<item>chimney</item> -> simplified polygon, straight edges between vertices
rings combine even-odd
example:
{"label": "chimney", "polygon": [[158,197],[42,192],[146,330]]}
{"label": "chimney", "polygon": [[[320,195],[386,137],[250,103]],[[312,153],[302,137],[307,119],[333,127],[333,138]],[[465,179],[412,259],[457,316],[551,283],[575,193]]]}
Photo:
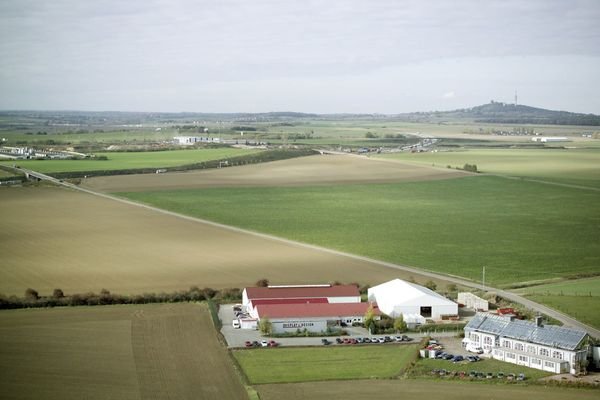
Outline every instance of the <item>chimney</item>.
{"label": "chimney", "polygon": [[541,315],[537,315],[535,318],[535,322],[537,327],[541,327],[543,326],[542,323],[542,317]]}

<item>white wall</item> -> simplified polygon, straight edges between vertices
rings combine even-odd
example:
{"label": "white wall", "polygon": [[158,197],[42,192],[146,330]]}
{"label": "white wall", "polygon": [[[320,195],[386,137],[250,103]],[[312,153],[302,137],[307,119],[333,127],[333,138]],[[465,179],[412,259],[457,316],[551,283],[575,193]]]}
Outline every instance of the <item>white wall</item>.
{"label": "white wall", "polygon": [[348,296],[344,297],[329,297],[327,298],[329,303],[360,303],[361,301],[361,297],[359,296]]}
{"label": "white wall", "polygon": [[302,330],[306,328],[309,331],[316,332],[325,331],[327,328],[327,319],[311,318],[298,318],[296,319],[271,319],[273,333],[295,332],[299,329]]}

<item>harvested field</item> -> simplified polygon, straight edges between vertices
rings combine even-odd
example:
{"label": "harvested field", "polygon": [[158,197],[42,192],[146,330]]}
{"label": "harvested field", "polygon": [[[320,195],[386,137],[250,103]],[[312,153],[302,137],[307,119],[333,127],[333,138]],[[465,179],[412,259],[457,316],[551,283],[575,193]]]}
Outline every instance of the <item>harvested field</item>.
{"label": "harvested field", "polygon": [[[95,196],[54,187],[24,187],[20,188],[0,188],[0,217],[4,223],[0,234],[0,252],[2,259],[0,274],[0,293],[22,295],[29,286],[48,296],[54,288],[61,288],[66,294],[90,291],[98,292],[103,288],[121,294],[168,291],[186,289],[193,285],[221,288],[249,286],[264,276],[275,283],[331,282],[337,280],[374,284],[396,277],[408,278],[408,274],[371,263],[197,222]],[[427,280],[414,275],[417,280],[423,282]]]}
{"label": "harvested field", "polygon": [[330,382],[314,382],[306,383],[262,385],[257,387],[261,400],[272,400],[279,399],[294,400],[298,399],[325,400],[336,398],[347,400],[359,400],[368,399],[389,400],[396,399],[411,400],[434,399],[457,400],[477,400],[484,399],[507,400],[521,399],[536,400],[560,400],[569,399],[588,400],[597,399],[599,390],[591,389],[576,389],[540,386],[508,385],[488,385],[464,382],[439,382],[416,380],[408,380],[382,380]]}
{"label": "harvested field", "polygon": [[451,170],[430,168],[425,166],[387,162],[383,160],[374,160],[363,157],[343,155],[319,155],[246,166],[178,173],[95,177],[86,180],[83,185],[93,190],[108,192],[166,190],[192,188],[256,186],[291,186],[360,183],[375,183],[447,179],[466,176],[466,172]]}
{"label": "harvested field", "polygon": [[0,313],[0,391],[3,399],[131,399],[245,399],[246,391],[238,378],[225,349],[219,344],[206,306],[197,304],[114,306],[4,311]]}

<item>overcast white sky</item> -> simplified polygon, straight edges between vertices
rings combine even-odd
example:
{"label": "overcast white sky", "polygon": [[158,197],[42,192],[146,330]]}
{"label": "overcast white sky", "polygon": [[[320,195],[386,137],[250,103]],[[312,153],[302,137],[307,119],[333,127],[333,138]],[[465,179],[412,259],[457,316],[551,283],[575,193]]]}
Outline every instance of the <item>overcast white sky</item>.
{"label": "overcast white sky", "polygon": [[499,1],[379,1],[187,0],[1,0],[0,5],[0,109],[238,112],[295,111],[324,113],[345,112],[391,113],[450,109],[474,106],[494,100],[510,102],[518,89],[519,103],[547,108],[600,114],[600,1],[505,0]]}

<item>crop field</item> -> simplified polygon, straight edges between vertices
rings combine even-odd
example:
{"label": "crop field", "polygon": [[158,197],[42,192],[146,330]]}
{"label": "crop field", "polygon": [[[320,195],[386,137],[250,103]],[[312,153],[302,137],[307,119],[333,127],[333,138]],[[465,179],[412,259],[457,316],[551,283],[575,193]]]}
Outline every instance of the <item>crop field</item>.
{"label": "crop field", "polygon": [[598,273],[600,266],[600,248],[594,239],[600,235],[600,194],[593,191],[487,176],[475,176],[458,179],[387,184],[248,188],[220,188],[197,190],[162,191],[121,194],[128,198],[185,214],[370,257],[479,280],[481,276],[482,266],[486,266],[486,281],[494,286],[587,273]]}
{"label": "crop field", "polygon": [[434,399],[457,400],[478,400],[482,399],[509,400],[521,399],[536,400],[561,400],[568,399],[589,400],[598,399],[598,389],[575,389],[541,386],[509,385],[490,385],[466,382],[436,381],[426,381],[411,379],[396,380],[384,379],[382,380],[362,380],[300,383],[261,385],[257,387],[261,400],[275,400],[279,399],[296,400],[306,399],[317,400],[328,400],[335,398],[350,400],[376,399],[381,400],[394,400],[398,399],[413,400]]}
{"label": "crop field", "polygon": [[247,399],[245,390],[225,349],[218,343],[207,306],[200,304],[113,306],[0,311],[0,391],[2,399],[24,399],[28,398],[53,399],[164,399],[168,398],[187,399]]}
{"label": "crop field", "polygon": [[[29,286],[48,296],[56,287],[70,294],[107,289],[114,293],[125,294],[182,290],[192,286],[222,288],[248,286],[262,278],[268,278],[274,283],[284,283],[329,282],[348,279],[364,284],[377,284],[395,277],[408,278],[408,274],[371,263],[248,234],[176,217],[144,208],[69,190],[51,187],[24,187],[20,188],[0,188],[0,217],[3,223],[0,233],[0,252],[2,260],[0,270],[0,293],[22,295]],[[414,275],[418,282],[426,282],[422,277]]]}
{"label": "crop field", "polygon": [[86,159],[82,160],[31,160],[3,161],[9,165],[16,164],[22,167],[44,173],[84,171],[111,170],[146,168],[163,168],[177,166],[250,154],[259,152],[261,150],[229,148],[216,148],[214,149],[176,150],[166,151],[96,153],[96,156],[107,156],[107,160]]}
{"label": "crop field", "polygon": [[600,188],[600,149],[462,149],[464,150],[415,153],[398,153],[381,156],[382,158],[393,159],[424,165],[428,165],[460,167],[467,163],[476,165],[481,172],[530,178]]}
{"label": "crop field", "polygon": [[387,345],[383,346],[369,346],[294,348],[287,348],[248,350],[237,350],[232,353],[242,367],[251,384],[315,381],[326,380],[377,378],[386,378],[397,376],[408,364],[414,357],[417,350],[417,345]]}
{"label": "crop field", "polygon": [[107,192],[159,190],[193,188],[255,186],[285,186],[322,185],[348,183],[391,182],[448,179],[466,176],[464,172],[399,163],[373,160],[358,156],[318,155],[244,166],[207,170],[192,171],[183,173],[153,174],[97,177],[87,179],[83,185],[94,190]]}

